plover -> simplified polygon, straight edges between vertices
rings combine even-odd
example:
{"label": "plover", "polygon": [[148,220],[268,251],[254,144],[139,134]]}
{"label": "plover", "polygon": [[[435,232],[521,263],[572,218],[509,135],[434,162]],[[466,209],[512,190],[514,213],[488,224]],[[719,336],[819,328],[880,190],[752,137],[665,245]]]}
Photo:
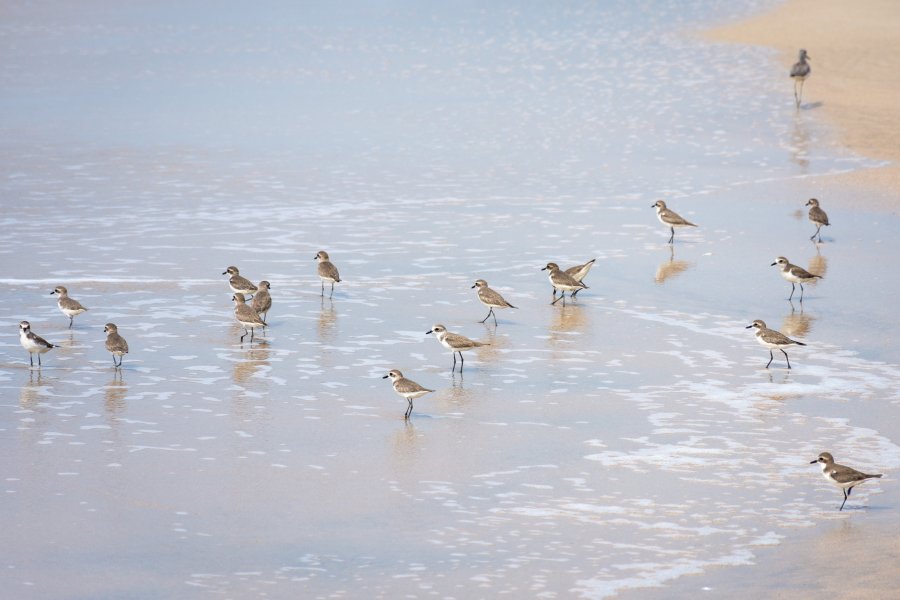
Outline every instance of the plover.
{"label": "plover", "polygon": [[247,296],[251,296],[257,292],[258,288],[251,281],[240,275],[239,270],[236,266],[230,266],[221,274],[226,275],[226,274],[230,275],[229,284],[232,291],[237,294],[241,294]]}
{"label": "plover", "polygon": [[767,328],[766,323],[757,319],[745,328],[747,329],[756,328],[755,335],[759,343],[770,350],[770,360],[766,366],[767,369],[773,360],[772,349],[780,349],[785,356],[787,361],[787,368],[791,370],[791,367],[787,353],[783,349],[789,346],[794,345],[806,346],[805,343],[793,340],[778,331]]}
{"label": "plover", "polygon": [[834,485],[841,488],[844,496],[843,501],[839,509],[840,512],[848,499],[853,488],[869,479],[877,478],[881,478],[883,474],[866,474],[849,467],[835,463],[832,455],[827,452],[822,452],[810,464],[821,463],[823,476],[827,480]]}
{"label": "plover", "polygon": [[798,60],[791,68],[790,75],[794,83],[795,106],[799,109],[801,102],[803,84],[811,72],[811,68],[807,61],[810,59],[805,49],[800,49]]}
{"label": "plover", "polygon": [[69,317],[70,321],[69,328],[72,328],[74,317],[88,310],[88,309],[75,300],[69,297],[67,288],[63,286],[57,286],[49,295],[59,294],[57,303],[60,310],[65,316]]}
{"label": "plover", "polygon": [[324,296],[324,285],[327,281],[331,283],[331,292],[329,297],[333,296],[334,282],[341,282],[338,270],[330,260],[327,251],[319,251],[314,259],[318,261],[317,272],[322,284],[321,292],[321,296]]}
{"label": "plover", "polygon": [[265,320],[272,304],[272,300],[269,291],[271,286],[269,282],[265,280],[259,282],[257,294],[252,299],[251,307]]}
{"label": "plover", "polygon": [[489,314],[480,322],[484,323],[487,319],[493,315],[496,326],[497,320],[493,310],[496,308],[517,308],[505,300],[499,293],[488,287],[488,283],[482,279],[477,279],[471,288],[478,288],[477,294],[478,298],[482,304],[489,307]]}
{"label": "plover", "polygon": [[821,278],[821,276],[812,274],[800,267],[792,264],[784,256],[778,256],[770,266],[774,266],[778,265],[780,267],[781,275],[784,279],[792,283],[792,291],[789,300],[791,300],[795,289],[795,284],[800,284],[801,290],[800,302],[802,302],[804,290],[803,283],[808,283]]}
{"label": "plover", "polygon": [[688,221],[673,211],[666,207],[666,203],[662,200],[658,200],[651,206],[656,208],[657,217],[662,224],[670,228],[671,234],[668,243],[672,244],[674,241],[674,236],[675,228],[690,227],[698,227],[693,223]]}
{"label": "plover", "polygon": [[408,400],[408,407],[404,418],[408,420],[413,409],[413,400],[435,391],[430,389],[425,388],[419,384],[409,379],[405,378],[399,370],[393,369],[382,379],[391,379],[393,387],[396,393]]}
{"label": "plover", "polygon": [[[108,334],[105,344],[107,350],[112,354],[115,367],[121,367],[124,354],[127,354],[129,350],[127,342],[118,332],[117,326],[112,323],[107,323],[104,328],[104,332]],[[116,357],[120,358],[117,363]]]}
{"label": "plover", "polygon": [[439,342],[446,348],[451,350],[453,357],[453,365],[451,371],[455,370],[456,358],[456,354],[459,354],[461,363],[460,372],[462,372],[464,361],[462,352],[466,350],[489,345],[490,344],[475,341],[458,334],[448,332],[444,326],[440,324],[436,324],[425,334],[430,334],[434,333]]}
{"label": "plover", "polygon": [[235,304],[234,313],[237,320],[244,329],[244,333],[240,339],[241,343],[249,331],[251,338],[250,342],[253,342],[255,328],[268,326],[250,306],[246,305],[244,295],[240,293],[235,293],[232,299]]}
{"label": "plover", "polygon": [[[562,271],[556,263],[550,262],[540,270],[549,270],[548,277],[550,282],[553,287],[553,295],[554,299],[551,305],[562,299],[565,305],[565,292],[569,291],[571,296],[574,296],[577,291],[581,289],[587,289],[586,285],[576,279],[571,275]],[[561,290],[561,296],[556,298],[556,290]]]}
{"label": "plover", "polygon": [[824,210],[820,209],[819,201],[812,197],[806,204],[806,206],[810,206],[808,217],[811,222],[816,225],[817,228],[815,233],[810,238],[812,241],[818,234],[818,242],[821,242],[820,230],[822,226],[830,226],[828,217]]}
{"label": "plover", "polygon": [[33,368],[33,359],[35,352],[38,356],[39,368],[41,365],[41,355],[47,352],[56,346],[51,344],[41,337],[32,332],[30,324],[27,320],[19,323],[20,333],[20,342],[24,349],[29,353],[30,364]]}
{"label": "plover", "polygon": [[[564,272],[569,275],[578,282],[582,282],[583,280],[591,269],[596,259],[592,259],[584,264],[574,266],[567,269]],[[575,290],[571,295],[574,297],[581,290]],[[555,296],[555,287],[554,289],[554,298]]]}

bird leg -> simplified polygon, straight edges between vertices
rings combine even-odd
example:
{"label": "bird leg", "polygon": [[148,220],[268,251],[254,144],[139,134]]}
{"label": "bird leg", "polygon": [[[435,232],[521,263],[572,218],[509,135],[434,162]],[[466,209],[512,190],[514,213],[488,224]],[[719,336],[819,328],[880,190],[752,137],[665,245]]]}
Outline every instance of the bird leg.
{"label": "bird leg", "polygon": [[[563,304],[565,305],[565,299],[564,301],[565,295],[565,291],[562,291],[560,297],[555,299],[551,304],[551,305],[555,305],[559,300],[563,300]],[[554,289],[554,295],[555,293],[555,287]]]}
{"label": "bird leg", "polygon": [[460,350],[459,354],[460,358],[460,372],[461,374],[463,369],[464,363],[464,358],[462,353]]}
{"label": "bird leg", "polygon": [[849,494],[847,491],[842,489],[843,495],[844,493],[844,498],[842,503],[839,509],[841,512],[849,496]]}
{"label": "bird leg", "polygon": [[74,316],[71,316],[70,319],[70,323],[69,327],[70,329],[74,326],[73,325]]}
{"label": "bird leg", "polygon": [[[785,356],[787,363],[788,370],[789,369],[791,369],[791,367],[787,353],[782,349],[781,350],[782,352]],[[770,352],[771,354],[771,351]]]}
{"label": "bird leg", "polygon": [[765,368],[769,368],[770,365],[773,360],[774,357],[773,356],[772,350],[770,348],[770,360],[767,364]]}
{"label": "bird leg", "polygon": [[324,297],[324,280],[321,280],[321,296]]}
{"label": "bird leg", "polygon": [[334,285],[334,281],[332,281],[331,283],[331,287],[330,296],[328,297],[332,298],[333,297]]}
{"label": "bird leg", "polygon": [[410,416],[413,409],[413,402],[412,398],[408,398],[408,401],[409,405],[407,410],[405,414],[405,419],[408,420]]}
{"label": "bird leg", "polygon": [[[479,323],[484,323],[487,319],[489,317],[492,315],[493,311],[492,307],[491,306],[488,315]],[[496,318],[495,319],[496,321]]]}
{"label": "bird leg", "polygon": [[795,287],[796,287],[794,283],[792,281],[792,291],[790,296],[789,297],[789,302],[792,298],[793,294],[795,291]]}
{"label": "bird leg", "polygon": [[674,226],[670,227],[671,234],[669,239],[668,242],[669,244],[673,244],[674,238]]}
{"label": "bird leg", "polygon": [[804,288],[802,284],[803,283],[799,283],[799,284],[801,288],[801,294],[800,301],[802,304]]}
{"label": "bird leg", "polygon": [[29,353],[30,362],[30,366],[33,367],[33,359],[34,355],[31,353]]}

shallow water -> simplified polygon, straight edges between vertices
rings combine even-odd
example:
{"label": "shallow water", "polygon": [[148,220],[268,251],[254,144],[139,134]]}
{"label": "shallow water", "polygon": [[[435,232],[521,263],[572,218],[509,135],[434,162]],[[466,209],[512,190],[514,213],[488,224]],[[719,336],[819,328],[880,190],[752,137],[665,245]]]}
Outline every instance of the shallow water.
{"label": "shallow water", "polygon": [[[137,9],[95,3],[82,15],[19,6],[2,29],[5,45],[2,194],[4,230],[0,326],[0,450],[4,455],[4,587],[27,597],[171,597],[213,592],[226,597],[571,596],[606,598],[721,565],[750,564],[756,550],[826,518],[865,518],[895,504],[888,479],[856,490],[843,514],[835,511],[841,497],[808,463],[823,449],[867,471],[900,467],[896,420],[899,374],[891,300],[899,290],[872,258],[897,255],[897,218],[825,206],[835,224],[814,246],[802,204],[819,191],[808,175],[862,168],[867,162],[827,147],[813,107],[798,114],[764,50],[704,45],[683,32],[732,15],[727,3],[703,2],[677,20],[682,5],[568,4],[536,11],[513,3],[453,10],[397,4],[388,16],[375,9],[280,8],[280,14],[213,11],[201,4]],[[265,336],[240,344],[223,269],[234,263],[251,280],[270,280],[274,302]],[[578,300],[553,305],[543,266],[552,259],[565,267],[597,257]],[[755,317],[809,344],[765,370],[766,352],[744,328]],[[490,345],[467,354],[463,373],[451,374],[451,356],[426,332],[436,323]],[[798,303],[770,263],[780,254],[824,276]],[[22,318],[59,348],[44,356],[44,368],[31,370],[14,334]],[[381,377],[392,367],[436,392],[417,401],[409,423],[402,419],[406,404]],[[649,206],[659,196],[701,228],[677,232],[673,247]],[[519,309],[500,311],[496,328],[469,287],[483,277]],[[321,297],[313,256],[324,247],[342,272],[333,298]],[[103,348],[103,324],[115,321],[132,349],[119,373]],[[89,308],[69,331],[49,292],[59,283]]]}

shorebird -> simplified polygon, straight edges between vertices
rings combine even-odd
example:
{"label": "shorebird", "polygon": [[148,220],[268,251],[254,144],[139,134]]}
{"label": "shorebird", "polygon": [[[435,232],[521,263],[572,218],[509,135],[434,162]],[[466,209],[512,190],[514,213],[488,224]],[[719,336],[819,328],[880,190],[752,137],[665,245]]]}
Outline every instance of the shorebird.
{"label": "shorebird", "polygon": [[235,266],[230,266],[221,274],[226,275],[226,274],[230,275],[229,284],[232,291],[237,294],[251,296],[257,292],[257,286],[247,279],[239,274],[239,269]]}
{"label": "shorebird", "polygon": [[461,374],[464,363],[462,352],[468,350],[479,347],[485,346],[489,344],[472,340],[461,335],[448,332],[444,326],[440,324],[436,324],[425,334],[430,334],[434,333],[439,342],[453,353],[453,365],[451,371],[455,371],[456,358],[456,354],[459,354],[461,363],[460,370]]}
{"label": "shorebird", "polygon": [[317,272],[322,284],[321,296],[324,296],[324,285],[327,281],[331,283],[331,292],[329,297],[333,296],[334,282],[341,282],[338,270],[330,261],[327,251],[319,251],[314,259],[318,261]]}
{"label": "shorebird", "polygon": [[405,378],[399,370],[393,369],[386,375],[382,379],[391,379],[393,387],[396,393],[408,400],[408,407],[404,418],[408,420],[413,409],[413,400],[435,391],[430,389],[425,388],[419,384],[409,379]]}
{"label": "shorebird", "polygon": [[841,505],[838,511],[842,511],[843,507],[848,499],[853,488],[869,479],[877,478],[881,478],[883,474],[866,474],[849,467],[835,463],[832,455],[827,452],[822,452],[810,464],[821,463],[824,478],[834,485],[842,489],[844,497]]}
{"label": "shorebird", "polygon": [[[576,279],[571,275],[562,271],[556,263],[551,262],[541,269],[549,271],[548,277],[550,282],[553,287],[553,295],[554,299],[551,305],[562,299],[565,306],[565,292],[569,291],[572,298],[579,289],[587,289],[586,285]],[[556,298],[556,290],[560,290],[561,294],[559,298]]]}
{"label": "shorebird", "polygon": [[75,300],[69,297],[67,288],[63,286],[57,286],[49,295],[59,294],[57,303],[60,310],[65,316],[69,317],[70,321],[69,328],[72,328],[74,317],[88,310],[88,309]]}
{"label": "shorebird", "polygon": [[272,305],[272,300],[269,291],[271,286],[268,281],[263,280],[259,282],[257,294],[252,299],[251,307],[265,320]]}
{"label": "shorebird", "polygon": [[802,90],[805,79],[811,74],[811,68],[807,61],[810,59],[805,49],[800,49],[798,60],[791,68],[790,75],[794,82],[794,94],[796,107],[799,109],[802,97]]}
{"label": "shorebird", "polygon": [[41,365],[41,354],[45,353],[56,346],[51,344],[41,337],[32,332],[29,321],[21,321],[19,325],[20,331],[20,342],[24,349],[29,352],[30,364],[33,368],[33,359],[35,352],[38,356],[39,368]]}
{"label": "shorebird", "polygon": [[494,308],[517,308],[505,300],[499,293],[488,287],[488,283],[482,279],[477,279],[471,288],[478,288],[477,295],[481,303],[490,309],[488,315],[480,322],[484,323],[489,317],[494,316],[495,326],[497,322],[496,316],[493,312]]}
{"label": "shorebird", "polygon": [[756,319],[745,329],[756,328],[755,335],[759,343],[770,350],[770,360],[765,367],[768,368],[773,360],[773,349],[780,349],[785,356],[787,361],[787,368],[791,370],[791,367],[788,356],[784,349],[791,345],[796,345],[805,346],[806,344],[789,338],[783,334],[775,330],[769,329],[764,321]]}
{"label": "shorebird", "polygon": [[[584,264],[574,266],[567,269],[564,272],[569,275],[578,282],[582,282],[583,280],[591,269],[596,259],[592,259]],[[571,295],[573,298],[581,289],[574,291]],[[554,298],[555,296],[555,287],[554,289]]]}
{"label": "shorebird", "polygon": [[[124,354],[127,354],[129,350],[127,342],[118,332],[117,326],[112,323],[107,323],[104,328],[104,332],[108,334],[105,344],[106,349],[113,354],[114,366],[121,367]],[[117,363],[116,359],[117,355],[119,359]]]}
{"label": "shorebird", "polygon": [[244,295],[240,293],[235,293],[232,299],[235,304],[234,314],[237,321],[241,324],[244,329],[244,333],[240,338],[241,343],[249,331],[251,338],[250,342],[253,342],[255,328],[268,326],[250,306],[246,305]]}
{"label": "shorebird", "polygon": [[805,205],[811,207],[808,214],[808,217],[811,222],[817,226],[816,232],[809,238],[812,240],[818,235],[818,242],[821,242],[820,230],[822,226],[830,226],[828,217],[824,210],[820,208],[819,201],[812,197]]}
{"label": "shorebird", "polygon": [[688,227],[698,227],[693,223],[688,221],[673,211],[667,208],[666,203],[662,200],[658,200],[650,207],[655,207],[659,221],[664,225],[670,228],[671,234],[668,243],[671,244],[674,242],[674,236],[675,228]]}
{"label": "shorebird", "polygon": [[800,302],[802,302],[804,290],[803,283],[808,283],[821,278],[821,276],[812,274],[800,267],[792,264],[784,256],[778,256],[770,266],[774,266],[778,265],[780,268],[781,276],[786,280],[792,283],[792,291],[788,301],[790,301],[795,291],[795,284],[800,284],[801,290]]}

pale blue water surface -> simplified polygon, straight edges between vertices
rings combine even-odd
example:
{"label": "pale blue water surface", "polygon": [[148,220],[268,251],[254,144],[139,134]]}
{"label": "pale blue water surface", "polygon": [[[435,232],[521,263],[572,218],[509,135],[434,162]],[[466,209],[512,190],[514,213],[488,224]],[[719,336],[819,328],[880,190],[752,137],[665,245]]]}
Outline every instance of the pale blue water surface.
{"label": "pale blue water surface", "polygon": [[[897,522],[892,470],[900,465],[895,301],[897,280],[883,271],[899,251],[897,217],[832,205],[818,175],[868,168],[874,164],[833,146],[810,79],[804,109],[795,112],[790,82],[770,50],[704,43],[693,32],[770,7],[766,1],[735,8],[731,2],[263,2],[100,2],[7,4],[0,27],[0,226],[0,395],[2,588],[17,598],[269,597],[286,598],[663,597],[666,582],[720,565],[750,565],[759,550],[827,519]],[[265,337],[240,344],[224,270],[233,263],[251,280],[269,279],[274,300]],[[846,511],[810,462],[822,450],[886,478],[854,492]],[[544,264],[571,265],[598,258],[577,301],[552,305]],[[809,344],[791,351],[793,371],[768,358],[744,326],[757,317]],[[451,356],[425,333],[436,323],[491,345],[467,354],[464,374],[450,374]],[[797,303],[770,263],[780,254],[825,276]],[[417,401],[409,424],[402,419],[406,404],[381,377],[392,367],[436,392]],[[32,370],[16,336],[21,319],[58,347]],[[672,248],[650,205],[659,197],[701,227],[677,233]],[[501,311],[495,328],[469,286],[482,277],[519,309]],[[313,256],[327,249],[343,277],[332,298],[321,298]],[[116,322],[132,348],[118,373],[103,345],[105,322]],[[89,308],[70,331],[49,292],[58,284]],[[816,246],[803,204],[817,195],[835,223]]]}

